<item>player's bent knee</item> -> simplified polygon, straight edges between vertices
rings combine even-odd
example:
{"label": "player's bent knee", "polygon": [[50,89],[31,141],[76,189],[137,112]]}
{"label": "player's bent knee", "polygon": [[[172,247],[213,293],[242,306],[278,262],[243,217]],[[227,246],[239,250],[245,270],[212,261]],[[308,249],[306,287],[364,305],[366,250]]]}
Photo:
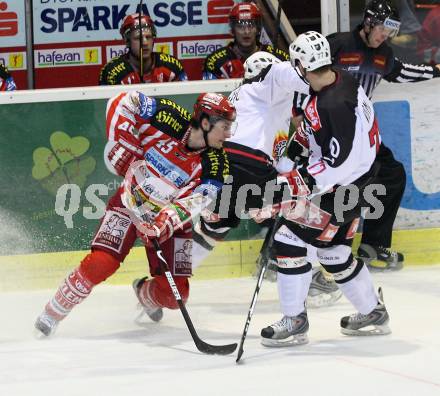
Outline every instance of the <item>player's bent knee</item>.
{"label": "player's bent knee", "polygon": [[[154,295],[155,300],[159,306],[171,309],[177,309],[179,308],[178,304],[170,287],[167,279],[165,275],[154,276],[154,283],[156,284],[155,297]],[[186,303],[189,297],[189,293],[190,289],[189,285],[189,281],[187,277],[173,277],[178,290],[183,302]]]}
{"label": "player's bent knee", "polygon": [[308,262],[306,257],[293,257],[277,256],[276,259],[278,272],[289,275],[293,275],[302,274],[306,273],[312,270],[312,265]]}
{"label": "player's bent knee", "polygon": [[106,252],[99,250],[94,250],[84,258],[81,262],[80,267],[80,271],[83,276],[92,283],[96,285],[104,281],[116,272],[120,265],[120,261],[110,254]]}
{"label": "player's bent knee", "polygon": [[325,265],[321,263],[325,270],[332,274],[335,282],[340,284],[345,283],[351,280],[356,277],[356,276],[361,270],[364,265],[363,260],[354,258],[351,254],[345,263],[333,265]]}

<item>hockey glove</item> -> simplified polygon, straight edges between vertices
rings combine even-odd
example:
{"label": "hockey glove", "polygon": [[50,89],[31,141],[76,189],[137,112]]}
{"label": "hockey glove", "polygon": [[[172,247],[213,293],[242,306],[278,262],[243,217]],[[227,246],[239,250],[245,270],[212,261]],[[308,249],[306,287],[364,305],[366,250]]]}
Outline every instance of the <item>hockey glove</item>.
{"label": "hockey glove", "polygon": [[189,212],[179,204],[171,204],[160,211],[152,224],[142,224],[142,233],[141,238],[147,243],[153,239],[157,239],[160,244],[171,238],[175,231],[190,227],[191,213]]}
{"label": "hockey glove", "polygon": [[278,176],[276,180],[278,185],[286,184],[288,186],[291,197],[303,197],[309,195],[311,192],[306,182],[301,175],[297,169],[295,169],[286,173],[282,173]]}
{"label": "hockey glove", "polygon": [[118,142],[109,142],[108,145],[113,144],[113,146],[107,154],[107,158],[111,166],[116,173],[121,176],[125,176],[127,171],[130,166],[134,161],[143,159],[143,151],[137,138],[129,133],[125,132],[126,133],[120,133]]}
{"label": "hockey glove", "polygon": [[302,121],[301,123],[295,131],[293,137],[293,139],[305,149],[309,150],[309,141],[306,133],[304,129],[304,125]]}

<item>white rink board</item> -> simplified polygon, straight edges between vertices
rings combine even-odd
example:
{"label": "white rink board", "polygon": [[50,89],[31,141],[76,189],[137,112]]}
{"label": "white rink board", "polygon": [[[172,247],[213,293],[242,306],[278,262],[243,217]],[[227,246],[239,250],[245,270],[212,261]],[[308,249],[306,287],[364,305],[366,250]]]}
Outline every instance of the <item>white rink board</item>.
{"label": "white rink board", "polygon": [[[427,194],[440,194],[440,188],[440,78],[423,82],[400,84],[383,81],[375,91],[373,99],[374,102],[394,101],[408,101],[411,109],[410,117],[411,129],[411,151],[412,177],[416,188],[421,192]],[[415,210],[400,208],[394,228],[425,228],[440,227],[440,198],[436,198],[437,210]],[[390,147],[395,154],[399,153],[400,148],[397,144]],[[392,114],[389,116],[398,118],[400,114]]]}

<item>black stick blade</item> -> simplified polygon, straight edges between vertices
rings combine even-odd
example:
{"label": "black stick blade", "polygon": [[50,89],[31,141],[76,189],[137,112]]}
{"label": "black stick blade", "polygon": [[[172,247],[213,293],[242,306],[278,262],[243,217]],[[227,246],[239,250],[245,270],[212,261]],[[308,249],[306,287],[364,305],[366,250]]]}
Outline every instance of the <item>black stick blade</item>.
{"label": "black stick blade", "polygon": [[237,343],[230,344],[224,345],[212,345],[205,342],[201,340],[196,341],[196,346],[199,351],[206,354],[217,355],[228,355],[233,353],[236,349],[238,345]]}

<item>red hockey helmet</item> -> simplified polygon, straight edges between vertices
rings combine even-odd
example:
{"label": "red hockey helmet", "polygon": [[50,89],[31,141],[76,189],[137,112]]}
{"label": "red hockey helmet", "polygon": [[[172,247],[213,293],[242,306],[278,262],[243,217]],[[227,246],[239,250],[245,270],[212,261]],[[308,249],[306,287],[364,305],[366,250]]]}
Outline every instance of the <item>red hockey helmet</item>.
{"label": "red hockey helmet", "polygon": [[130,14],[125,17],[120,28],[120,33],[123,39],[127,40],[132,31],[139,29],[139,21],[143,30],[145,28],[150,30],[153,37],[156,37],[156,29],[153,20],[147,15],[143,15],[139,16],[139,13]]}
{"label": "red hockey helmet", "polygon": [[236,115],[236,111],[234,105],[229,101],[227,97],[221,94],[213,93],[201,93],[198,97],[196,102],[194,105],[194,110],[192,118],[198,122],[200,122],[203,115],[207,115],[209,118],[213,117],[217,118],[222,118],[229,121],[235,121]]}
{"label": "red hockey helmet", "polygon": [[242,2],[244,3],[239,3],[233,6],[230,12],[229,17],[229,22],[232,29],[236,24],[255,24],[259,30],[261,26],[262,14],[260,10],[256,4],[247,2]]}

